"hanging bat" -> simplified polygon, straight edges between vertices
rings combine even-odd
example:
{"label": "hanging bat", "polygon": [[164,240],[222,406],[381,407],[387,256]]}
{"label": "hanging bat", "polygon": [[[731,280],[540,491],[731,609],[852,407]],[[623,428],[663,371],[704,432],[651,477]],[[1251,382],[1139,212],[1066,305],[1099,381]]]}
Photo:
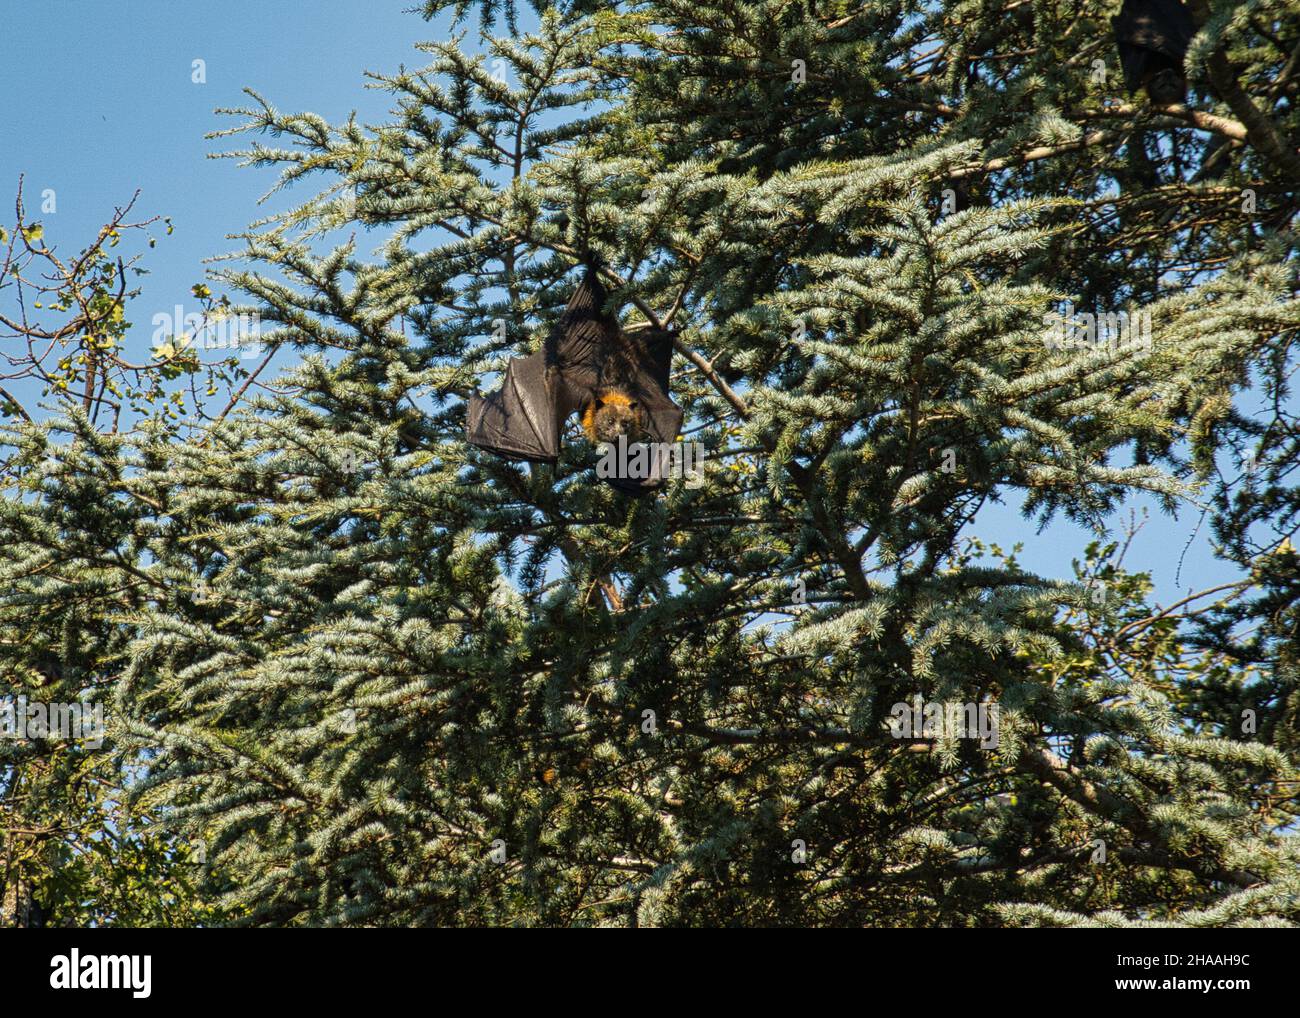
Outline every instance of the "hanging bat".
{"label": "hanging bat", "polygon": [[[540,351],[509,361],[501,388],[488,395],[471,394],[468,407],[467,442],[504,458],[553,463],[559,458],[565,423],[574,412],[580,413],[584,432],[593,444],[674,443],[684,416],[668,395],[673,333],[656,329],[624,330],[603,309],[608,295],[590,267]],[[629,494],[647,494],[663,484],[668,467],[659,457],[645,456],[646,476],[612,476],[605,479],[614,487]]]}
{"label": "hanging bat", "polygon": [[1127,89],[1131,95],[1143,87],[1154,104],[1161,105],[1180,103],[1187,97],[1184,58],[1195,29],[1191,16],[1180,0],[1124,0],[1121,11],[1112,21]]}

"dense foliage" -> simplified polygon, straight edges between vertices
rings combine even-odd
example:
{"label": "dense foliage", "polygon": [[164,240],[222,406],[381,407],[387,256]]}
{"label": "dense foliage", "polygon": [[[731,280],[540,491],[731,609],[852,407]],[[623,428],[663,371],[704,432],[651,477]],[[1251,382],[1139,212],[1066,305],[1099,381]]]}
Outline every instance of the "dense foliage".
{"label": "dense foliage", "polygon": [[[1300,738],[1297,428],[1288,382],[1300,313],[1295,270],[1300,8],[1282,1],[1195,3],[1187,105],[1161,107],[1125,94],[1108,22],[1118,3],[653,0],[533,11],[430,1],[426,15],[463,33],[425,46],[427,66],[374,77],[394,97],[391,120],[373,127],[281,112],[255,93],[233,116],[234,157],[321,190],[245,232],[239,262],[209,281],[260,315],[269,350],[301,354],[272,390],[250,387],[216,420],[184,428],[162,413],[110,430],[70,396],[57,418],[12,423],[0,524],[0,633],[21,687],[38,655],[95,672],[111,700],[108,750],[135,802],[205,854],[203,916],[171,910],[172,920],[294,924],[830,925],[1291,924],[1300,919],[1295,787]],[[577,431],[556,468],[506,463],[465,446],[463,401],[512,355],[533,350],[594,253],[627,321],[680,329],[673,392],[706,456],[704,482],[633,500],[594,480],[595,453]],[[1116,533],[1114,511],[1139,494],[1191,520],[1204,511],[1241,580],[1161,608]],[[1071,577],[1038,576],[979,538],[978,511],[998,499],[1025,508],[1026,530],[1061,515],[1098,531]],[[944,734],[900,740],[886,727],[894,704],[993,703],[1000,709],[997,747]],[[1152,323],[1146,342],[1053,342],[1065,308]],[[83,756],[68,749],[49,775],[5,745],[6,790],[45,780],[56,814]]]}

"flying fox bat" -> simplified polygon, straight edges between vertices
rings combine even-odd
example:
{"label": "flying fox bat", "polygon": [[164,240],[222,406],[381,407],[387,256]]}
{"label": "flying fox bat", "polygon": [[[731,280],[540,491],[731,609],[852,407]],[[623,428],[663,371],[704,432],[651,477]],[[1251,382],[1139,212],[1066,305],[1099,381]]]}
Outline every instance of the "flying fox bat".
{"label": "flying fox bat", "polygon": [[1127,89],[1131,95],[1144,86],[1153,103],[1164,105],[1183,102],[1186,96],[1184,58],[1195,29],[1190,13],[1180,0],[1124,0],[1121,11],[1112,21]]}
{"label": "flying fox bat", "polygon": [[[671,443],[676,441],[684,415],[668,394],[673,333],[656,329],[625,331],[603,309],[608,295],[590,267],[542,348],[530,356],[510,359],[501,388],[488,395],[471,394],[468,407],[467,442],[504,458],[554,463],[560,454],[565,421],[575,412],[580,413],[584,430],[593,444],[610,443],[624,449],[628,443]],[[643,469],[619,470],[605,479],[614,487],[629,494],[645,494],[663,485],[668,470],[660,457],[646,455]]]}

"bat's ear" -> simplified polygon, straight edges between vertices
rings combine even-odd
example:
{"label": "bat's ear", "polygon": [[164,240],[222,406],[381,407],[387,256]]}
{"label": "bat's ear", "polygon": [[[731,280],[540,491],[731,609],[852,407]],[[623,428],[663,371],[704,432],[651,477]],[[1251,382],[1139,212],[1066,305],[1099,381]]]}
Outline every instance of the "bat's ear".
{"label": "bat's ear", "polygon": [[639,409],[640,405],[640,400],[632,400],[629,404],[629,409],[634,410]]}
{"label": "bat's ear", "polygon": [[599,409],[604,406],[604,402],[599,395],[594,395],[593,398],[592,404],[595,409]]}

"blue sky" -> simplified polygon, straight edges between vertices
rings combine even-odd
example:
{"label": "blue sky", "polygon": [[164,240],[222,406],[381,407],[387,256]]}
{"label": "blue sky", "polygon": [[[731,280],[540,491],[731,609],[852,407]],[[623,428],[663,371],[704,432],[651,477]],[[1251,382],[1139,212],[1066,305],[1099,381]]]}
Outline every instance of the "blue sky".
{"label": "blue sky", "polygon": [[[225,236],[293,198],[292,192],[260,208],[255,203],[274,181],[270,171],[239,170],[234,161],[210,159],[209,154],[238,146],[229,140],[206,141],[204,134],[234,123],[213,113],[217,107],[244,105],[243,87],[252,87],[283,111],[309,110],[337,123],[356,110],[361,121],[385,120],[389,96],[365,87],[364,70],[385,72],[426,62],[413,44],[446,36],[446,19],[430,23],[407,11],[415,0],[314,0],[309,5],[230,0],[217,4],[143,0],[96,4],[56,0],[33,6],[10,0],[4,5],[7,56],[0,64],[0,199],[8,210],[0,222],[12,223],[12,196],[22,173],[29,208],[35,210],[45,189],[54,189],[58,212],[42,215],[48,241],[71,247],[84,244],[117,206],[141,189],[135,218],[170,215],[176,230],[145,255],[141,299],[131,307],[130,351],[144,355],[150,347],[151,315],[190,302],[189,287],[203,279],[205,259],[233,249]],[[1183,555],[1199,514],[1187,509],[1176,522],[1154,510],[1125,564],[1152,571],[1161,598],[1231,579],[1233,574],[1212,559],[1205,527]],[[1066,523],[1037,534],[1012,505],[986,508],[973,532],[1005,547],[1023,541],[1022,565],[1050,576],[1069,577],[1071,558],[1080,557],[1089,535]],[[204,60],[206,83],[192,82],[194,60]],[[1181,582],[1174,584],[1181,557]]]}
{"label": "blue sky", "polygon": [[[388,70],[425,59],[411,47],[440,29],[404,11],[412,0],[314,0],[309,4],[272,4],[241,0],[194,4],[159,0],[126,0],[115,5],[55,1],[39,5],[5,4],[6,59],[0,63],[0,89],[5,98],[0,121],[0,198],[6,210],[0,221],[11,225],[13,194],[21,173],[30,217],[43,220],[48,240],[68,247],[81,246],[119,205],[141,190],[133,219],[170,215],[175,227],[141,263],[149,269],[139,303],[130,307],[141,351],[148,349],[150,312],[188,301],[190,286],[204,278],[203,260],[235,248],[225,237],[267,211],[291,201],[292,192],[259,208],[256,203],[273,181],[272,173],[238,169],[235,161],[209,158],[212,153],[239,147],[239,139],[205,140],[205,133],[234,125],[235,118],[215,115],[215,108],[247,105],[244,86],[255,88],[283,110],[312,110],[334,123],[356,110],[362,120],[384,120],[389,96],[365,87],[364,69]],[[52,215],[39,212],[41,193],[53,188],[58,210]],[[193,60],[205,61],[206,84],[192,82]]]}

